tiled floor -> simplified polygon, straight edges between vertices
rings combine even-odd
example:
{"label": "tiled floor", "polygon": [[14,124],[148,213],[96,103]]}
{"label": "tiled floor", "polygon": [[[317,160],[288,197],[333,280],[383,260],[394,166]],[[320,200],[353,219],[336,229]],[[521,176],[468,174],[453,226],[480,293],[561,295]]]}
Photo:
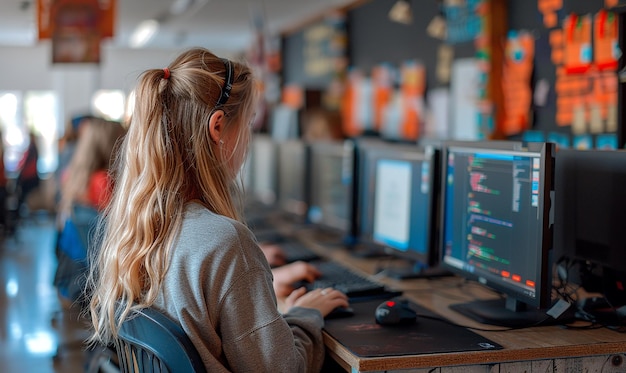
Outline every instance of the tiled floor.
{"label": "tiled floor", "polygon": [[79,320],[78,313],[65,310],[61,305],[54,287],[52,283],[56,267],[56,258],[54,248],[55,235],[53,217],[46,213],[34,213],[31,217],[22,220],[13,236],[2,239],[0,251],[0,370],[4,373],[19,373],[84,372],[86,367],[88,354],[83,350],[82,343],[88,332]]}

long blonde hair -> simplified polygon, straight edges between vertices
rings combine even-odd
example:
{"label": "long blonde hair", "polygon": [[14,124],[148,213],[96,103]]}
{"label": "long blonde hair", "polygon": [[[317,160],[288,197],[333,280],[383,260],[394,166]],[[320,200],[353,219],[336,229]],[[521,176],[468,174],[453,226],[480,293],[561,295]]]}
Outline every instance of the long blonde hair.
{"label": "long blonde hair", "polygon": [[143,73],[136,89],[136,103],[125,139],[116,162],[116,180],[111,202],[103,215],[99,251],[93,261],[86,290],[90,296],[91,319],[94,329],[91,342],[110,342],[117,334],[120,324],[132,309],[149,306],[155,301],[167,269],[174,240],[180,229],[185,204],[194,199],[215,213],[241,221],[240,203],[242,192],[230,165],[228,156],[224,157],[222,147],[211,138],[209,128],[210,116],[218,109],[224,111],[225,122],[221,133],[230,133],[236,140],[235,150],[231,156],[245,157],[250,136],[249,122],[253,118],[256,101],[255,82],[250,69],[242,63],[232,62],[234,75],[230,96],[224,105],[216,105],[224,87],[226,73],[225,62],[204,48],[194,48],[180,54],[166,69],[151,69]]}

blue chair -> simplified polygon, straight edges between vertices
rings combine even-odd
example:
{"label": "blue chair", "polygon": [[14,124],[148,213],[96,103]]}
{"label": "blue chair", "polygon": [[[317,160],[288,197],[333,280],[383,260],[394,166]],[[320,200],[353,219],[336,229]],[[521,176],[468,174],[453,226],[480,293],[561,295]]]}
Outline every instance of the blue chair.
{"label": "blue chair", "polygon": [[185,373],[206,373],[203,362],[195,347],[180,325],[154,308],[145,308],[133,312],[121,325],[115,345],[121,373],[164,373],[168,372]]}
{"label": "blue chair", "polygon": [[75,203],[72,210],[72,216],[66,220],[63,228],[59,233],[57,240],[57,258],[58,264],[55,275],[54,284],[63,298],[71,302],[82,301],[83,290],[88,269],[89,252],[94,249],[92,248],[93,235],[99,216],[98,211],[92,207]]}

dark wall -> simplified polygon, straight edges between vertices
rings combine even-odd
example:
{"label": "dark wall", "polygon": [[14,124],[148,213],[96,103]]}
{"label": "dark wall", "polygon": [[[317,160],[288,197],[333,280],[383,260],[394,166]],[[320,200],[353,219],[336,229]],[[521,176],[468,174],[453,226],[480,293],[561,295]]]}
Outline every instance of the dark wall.
{"label": "dark wall", "polygon": [[283,60],[288,62],[283,65],[283,82],[286,84],[297,84],[302,86],[306,89],[324,89],[330,82],[330,76],[311,76],[305,72],[304,50],[304,32],[300,31],[289,35],[288,37],[283,38],[282,45]]}
{"label": "dark wall", "polygon": [[[347,53],[350,66],[361,68],[367,73],[376,65],[385,62],[398,66],[404,61],[413,59],[425,63],[427,74],[427,90],[445,85],[436,80],[437,51],[443,42],[428,35],[426,31],[427,26],[439,11],[438,0],[411,0],[414,20],[410,26],[392,22],[387,16],[395,1],[391,0],[373,0],[348,11],[347,18],[348,48]],[[536,37],[533,85],[543,79],[547,80],[551,87],[545,107],[533,107],[534,117],[532,129],[543,131],[570,132],[570,126],[560,127],[556,125],[556,100],[554,89],[556,69],[551,60],[551,49],[549,43],[549,29],[544,26],[542,16],[538,10],[536,0],[507,0],[508,30],[531,30]],[[306,88],[323,89],[330,81],[326,79],[313,80],[305,76],[303,69],[302,44],[302,33],[296,33],[284,39],[284,51],[286,59],[284,76],[285,80],[302,84]],[[559,23],[570,13],[584,14],[597,12],[604,7],[604,0],[563,0],[563,9],[558,13]],[[453,45],[455,59],[475,56],[474,42]]]}
{"label": "dark wall", "polygon": [[282,45],[281,49],[285,63],[283,65],[282,78],[284,84],[298,84],[306,90],[324,90],[337,75],[337,60],[345,58],[345,38],[346,33],[345,24],[342,18],[329,16],[306,26],[301,29],[282,38]]}
{"label": "dark wall", "polygon": [[[434,88],[440,86],[435,77],[438,48],[443,42],[430,36],[426,33],[426,27],[439,12],[438,1],[411,0],[411,4],[413,11],[413,24],[407,25],[393,22],[388,18],[388,14],[395,1],[387,0],[373,0],[349,12],[348,17],[348,31],[349,35],[348,54],[351,66],[359,67],[366,73],[371,71],[372,67],[384,62],[397,66],[407,60],[418,60],[426,66],[427,76],[427,89]],[[454,46],[454,54],[456,58],[471,57],[476,53],[472,42],[459,44]]]}
{"label": "dark wall", "polygon": [[[369,71],[375,65],[382,62],[389,62],[396,65],[407,59],[417,59],[422,61],[427,69],[427,89],[442,86],[436,79],[437,49],[443,42],[429,36],[426,32],[426,27],[439,10],[436,1],[428,1],[412,0],[414,23],[408,26],[392,22],[388,19],[387,15],[394,1],[384,0],[376,0],[365,4],[349,13],[348,21],[350,38],[349,53],[351,64]],[[523,0],[507,0],[508,14],[507,24],[509,30],[531,30],[536,36],[535,70],[532,85],[545,78],[553,89],[556,76],[556,69],[551,60],[551,51],[548,38],[550,30],[544,26],[542,16],[537,7],[537,1]],[[534,108],[534,121],[533,130],[569,132],[569,127],[560,127],[555,124],[556,108],[555,90],[551,89],[546,106]],[[571,13],[583,14],[596,12],[603,8],[605,0],[563,0],[563,8],[559,13],[559,20]],[[454,45],[454,58],[462,58],[474,56],[475,52],[473,42]]]}

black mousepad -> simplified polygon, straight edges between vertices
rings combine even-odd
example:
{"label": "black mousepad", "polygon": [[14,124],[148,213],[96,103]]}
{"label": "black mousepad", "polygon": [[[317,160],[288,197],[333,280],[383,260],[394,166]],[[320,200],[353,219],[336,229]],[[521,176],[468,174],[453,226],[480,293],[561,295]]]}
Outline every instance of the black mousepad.
{"label": "black mousepad", "polygon": [[356,355],[363,357],[373,357],[457,352],[491,350],[498,350],[504,347],[464,327],[450,324],[440,320],[420,316],[429,316],[442,318],[432,312],[410,301],[411,308],[417,312],[418,320],[415,324],[405,325],[383,326],[376,323],[374,316],[376,307],[383,301],[378,300],[363,302],[351,303],[351,307],[354,311],[354,316],[346,318],[326,320],[324,330]]}

